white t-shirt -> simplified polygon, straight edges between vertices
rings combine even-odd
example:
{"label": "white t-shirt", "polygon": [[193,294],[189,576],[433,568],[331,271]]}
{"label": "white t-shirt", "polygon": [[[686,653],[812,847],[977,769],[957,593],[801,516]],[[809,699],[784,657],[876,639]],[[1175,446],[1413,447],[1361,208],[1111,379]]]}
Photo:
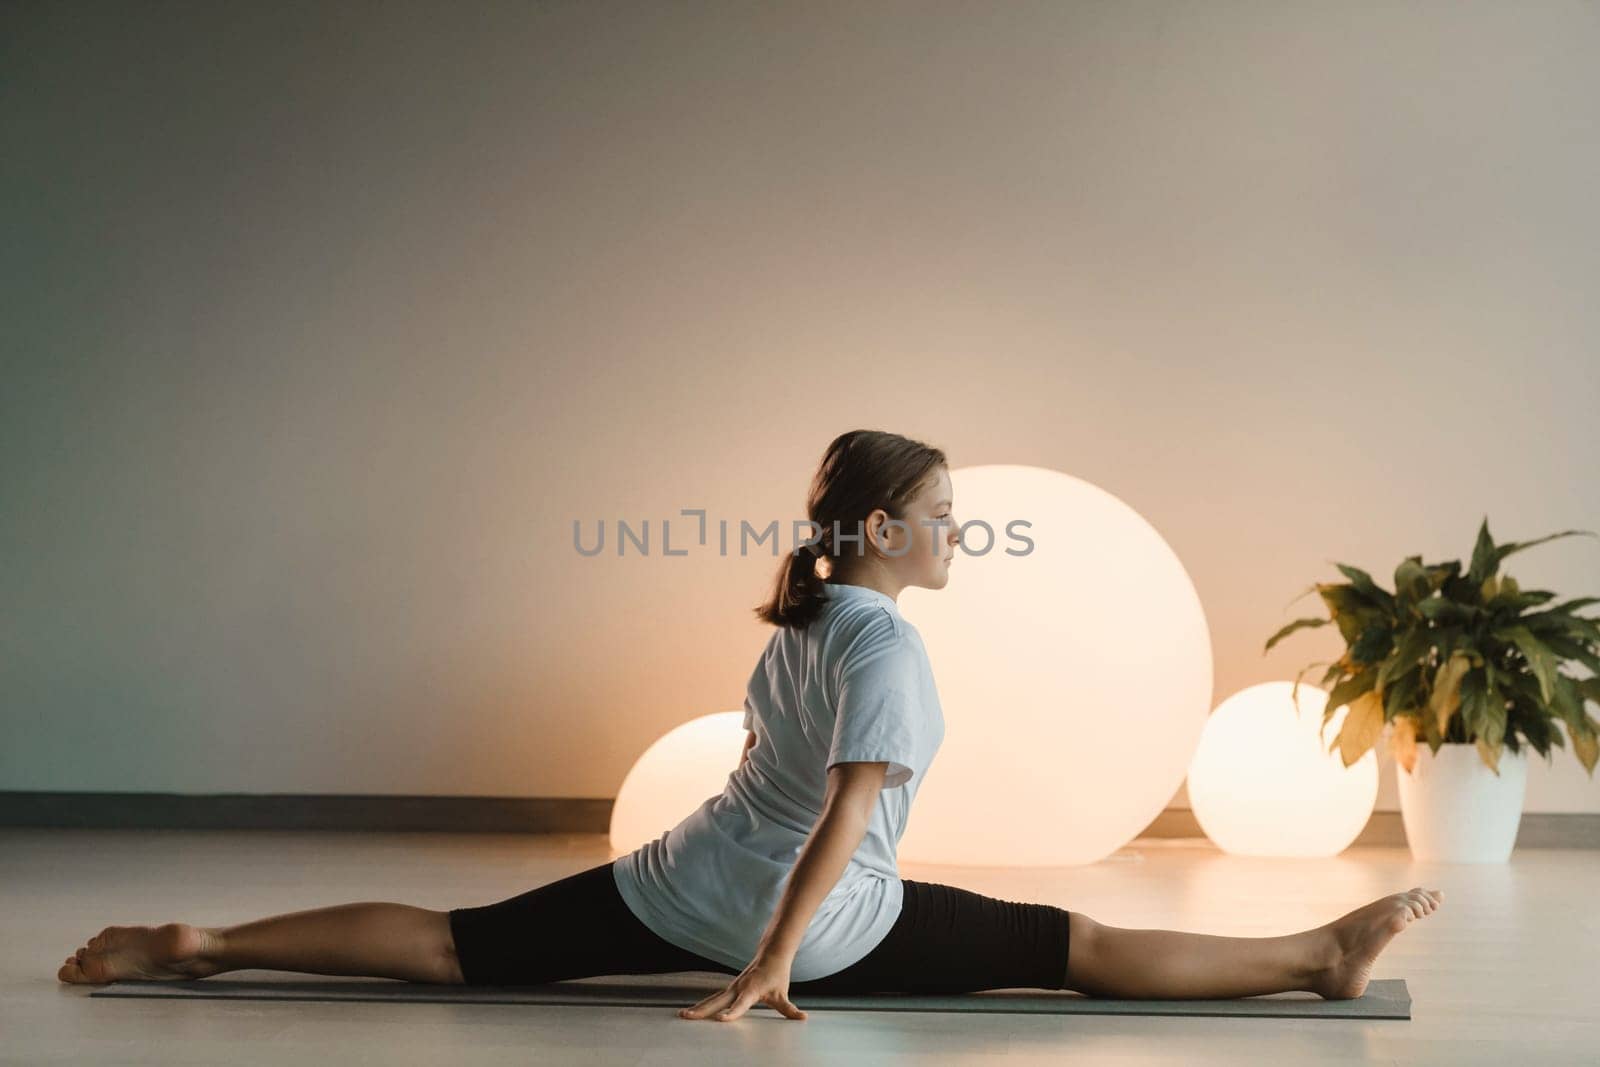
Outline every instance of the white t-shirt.
{"label": "white t-shirt", "polygon": [[776,909],[795,860],[821,814],[827,769],[836,763],[888,761],[889,766],[863,841],[809,923],[791,967],[791,981],[809,981],[842,970],[862,958],[886,936],[901,911],[903,890],[895,857],[912,802],[945,732],[932,669],[918,631],[900,615],[893,597],[862,586],[824,583],[826,603],[805,629],[777,628],[748,682],[744,724],[758,735],[746,762],[729,774],[725,788],[661,836],[613,862],[614,881],[627,905],[648,928],[670,943],[741,971],[750,961]]}

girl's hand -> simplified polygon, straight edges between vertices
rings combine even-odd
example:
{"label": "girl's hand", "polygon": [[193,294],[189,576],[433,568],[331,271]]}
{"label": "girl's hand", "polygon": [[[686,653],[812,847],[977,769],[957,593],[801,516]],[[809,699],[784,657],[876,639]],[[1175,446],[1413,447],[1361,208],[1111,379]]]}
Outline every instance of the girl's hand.
{"label": "girl's hand", "polygon": [[807,1014],[792,1003],[787,996],[792,961],[784,957],[759,955],[723,990],[713,994],[691,1007],[680,1010],[679,1017],[692,1020],[709,1017],[715,1021],[734,1021],[756,1003],[765,1003],[789,1019],[806,1020]]}

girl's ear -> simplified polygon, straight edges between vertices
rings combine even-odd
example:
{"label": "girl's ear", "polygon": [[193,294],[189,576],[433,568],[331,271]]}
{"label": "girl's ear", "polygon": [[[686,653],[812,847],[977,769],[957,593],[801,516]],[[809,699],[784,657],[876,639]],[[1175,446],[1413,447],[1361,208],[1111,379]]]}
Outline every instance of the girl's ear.
{"label": "girl's ear", "polygon": [[867,537],[871,545],[881,551],[888,551],[887,524],[889,516],[886,510],[879,508],[868,514]]}

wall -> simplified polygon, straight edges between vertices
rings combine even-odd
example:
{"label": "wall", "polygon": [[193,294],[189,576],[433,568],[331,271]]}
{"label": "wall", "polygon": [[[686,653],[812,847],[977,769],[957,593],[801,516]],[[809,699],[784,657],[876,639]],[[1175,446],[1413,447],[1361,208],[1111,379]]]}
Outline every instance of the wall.
{"label": "wall", "polygon": [[[1329,630],[1260,654],[1294,595],[1348,561],[1386,577],[1404,554],[1467,558],[1481,516],[1503,540],[1600,525],[1596,483],[1600,246],[1600,11],[1595,4],[881,4],[10,4],[0,38],[5,385],[0,395],[0,789],[613,796],[633,758],[660,733],[696,714],[735,708],[767,632],[750,615],[776,568],[770,556],[578,557],[571,521],[662,519],[690,506],[753,523],[801,516],[807,479],[829,438],[855,426],[890,429],[938,443],[958,465],[1003,462],[1055,466],[1117,493],[1159,528],[1191,570],[1213,630],[1218,698],[1338,652]],[[1569,596],[1600,591],[1600,541],[1573,537],[1512,558],[1511,574]],[[1600,811],[1600,791],[1566,751],[1532,769],[1529,811]],[[1388,768],[1379,807],[1396,807]]]}

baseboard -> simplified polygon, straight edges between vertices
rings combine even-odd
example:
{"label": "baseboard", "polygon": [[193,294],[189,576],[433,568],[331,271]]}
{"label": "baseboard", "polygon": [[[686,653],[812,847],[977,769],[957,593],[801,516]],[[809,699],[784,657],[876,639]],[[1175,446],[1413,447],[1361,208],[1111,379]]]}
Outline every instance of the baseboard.
{"label": "baseboard", "polygon": [[[205,794],[0,791],[0,827],[127,829],[308,830],[380,832],[393,831],[512,833],[607,833],[614,799],[324,794]],[[1600,848],[1600,813],[1523,813],[1517,840],[1517,848]],[[1403,847],[1406,840],[1400,812],[1376,811],[1354,843],[1358,846]],[[1164,809],[1139,836],[1159,838],[1205,837],[1191,809]]]}
{"label": "baseboard", "polygon": [[[1600,848],[1600,813],[1544,813],[1526,812],[1522,815],[1516,840],[1516,848]],[[1406,841],[1401,812],[1374,811],[1365,827],[1353,842],[1353,846],[1405,847]],[[1159,838],[1205,837],[1192,809],[1165,809],[1140,836]]]}
{"label": "baseboard", "polygon": [[607,833],[613,798],[550,798],[326,794],[205,794],[0,791],[0,827],[171,829],[233,829],[527,833]]}

